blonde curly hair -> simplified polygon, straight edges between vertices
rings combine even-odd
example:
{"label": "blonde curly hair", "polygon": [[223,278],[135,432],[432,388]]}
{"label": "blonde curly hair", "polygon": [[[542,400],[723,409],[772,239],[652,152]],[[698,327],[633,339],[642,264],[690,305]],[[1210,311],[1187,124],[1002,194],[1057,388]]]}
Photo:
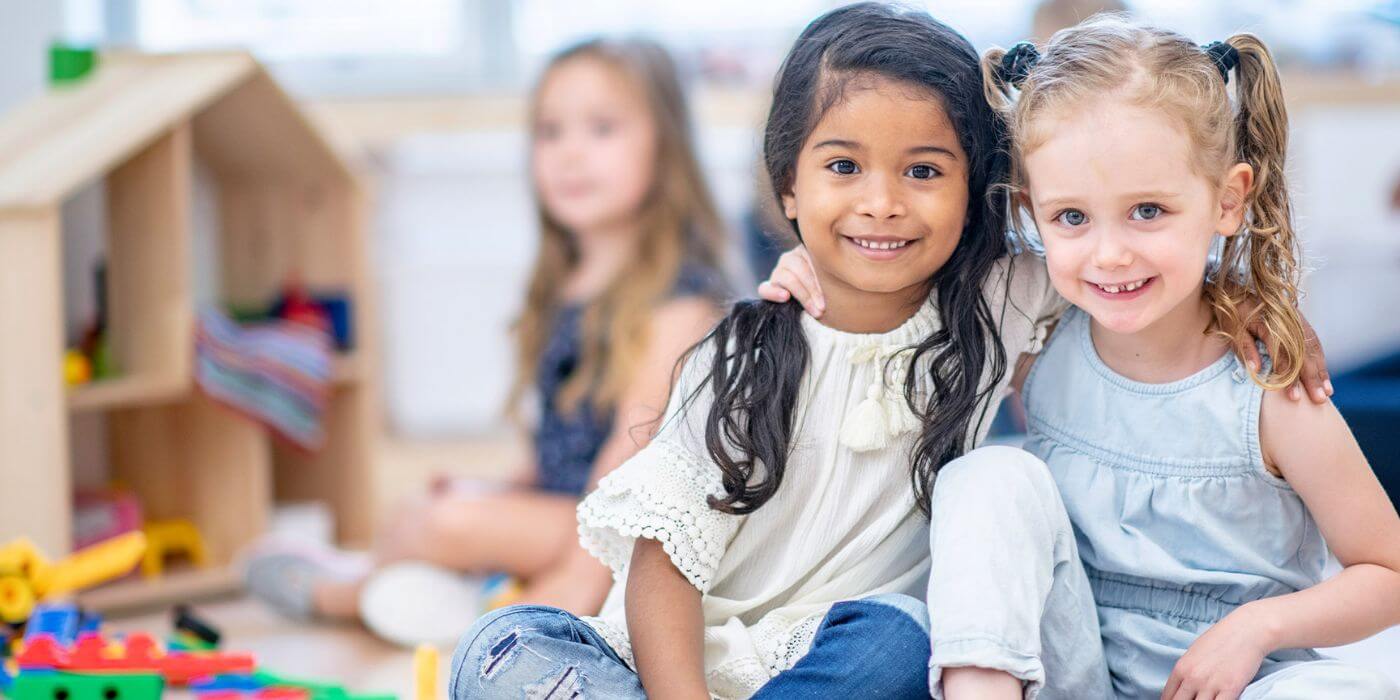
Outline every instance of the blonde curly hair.
{"label": "blonde curly hair", "polygon": [[[1266,46],[1252,34],[1236,34],[1209,52],[1178,33],[1136,24],[1119,15],[1101,15],[1055,33],[1031,62],[996,48],[985,53],[982,62],[988,101],[1005,116],[1012,138],[1011,189],[1024,188],[1023,156],[1042,144],[1046,135],[1036,128],[1041,116],[1108,95],[1160,111],[1181,125],[1189,139],[1196,172],[1215,183],[1236,163],[1246,163],[1254,170],[1254,184],[1245,201],[1246,209],[1242,234],[1224,238],[1216,266],[1208,274],[1203,292],[1214,313],[1211,329],[1240,349],[1254,343],[1250,328],[1263,329],[1272,366],[1266,377],[1252,372],[1254,380],[1268,389],[1283,388],[1297,381],[1306,352],[1303,325],[1297,309],[1300,253],[1292,219],[1284,168],[1289,128],[1279,73]],[[1012,216],[1017,230],[1026,230],[1020,207]],[[1236,79],[1233,102],[1227,77],[1232,70]]]}

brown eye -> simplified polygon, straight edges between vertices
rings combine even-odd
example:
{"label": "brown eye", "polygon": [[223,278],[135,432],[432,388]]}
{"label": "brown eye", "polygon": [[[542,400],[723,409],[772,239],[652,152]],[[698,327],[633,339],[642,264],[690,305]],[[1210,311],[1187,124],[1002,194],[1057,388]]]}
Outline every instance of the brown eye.
{"label": "brown eye", "polygon": [[907,174],[916,179],[931,179],[938,175],[938,171],[931,166],[924,164],[920,164],[910,168]]}
{"label": "brown eye", "polygon": [[858,169],[856,165],[853,161],[842,159],[829,164],[827,168],[840,175],[852,175],[857,173]]}

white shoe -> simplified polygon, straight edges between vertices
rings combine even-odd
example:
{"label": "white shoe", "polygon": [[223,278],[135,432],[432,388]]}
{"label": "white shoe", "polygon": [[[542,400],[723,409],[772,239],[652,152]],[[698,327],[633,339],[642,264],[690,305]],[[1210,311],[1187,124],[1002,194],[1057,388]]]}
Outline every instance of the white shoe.
{"label": "white shoe", "polygon": [[483,578],[467,575],[425,562],[406,561],[381,568],[370,577],[362,588],[359,600],[361,619],[370,631],[391,643],[410,648],[425,644],[451,648],[479,617],[483,608]]}

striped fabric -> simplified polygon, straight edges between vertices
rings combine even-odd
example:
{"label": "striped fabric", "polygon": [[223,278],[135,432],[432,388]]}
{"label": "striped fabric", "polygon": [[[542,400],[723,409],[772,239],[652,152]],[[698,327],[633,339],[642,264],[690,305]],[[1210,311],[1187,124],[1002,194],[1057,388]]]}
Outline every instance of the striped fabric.
{"label": "striped fabric", "polygon": [[287,321],[273,321],[241,326],[217,308],[205,308],[200,314],[196,338],[195,381],[206,394],[216,401],[264,425],[276,434],[302,449],[313,451],[321,447],[324,436],[323,414],[331,386],[333,340],[326,331]]}

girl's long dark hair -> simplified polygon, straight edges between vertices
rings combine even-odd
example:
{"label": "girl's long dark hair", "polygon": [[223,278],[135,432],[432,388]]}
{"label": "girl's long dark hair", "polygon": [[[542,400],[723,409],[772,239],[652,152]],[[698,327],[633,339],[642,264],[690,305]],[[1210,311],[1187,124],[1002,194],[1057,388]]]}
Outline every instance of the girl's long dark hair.
{"label": "girl's long dark hair", "polygon": [[[990,395],[1005,373],[1007,363],[995,320],[982,289],[996,261],[1007,254],[1006,195],[991,185],[1003,182],[1007,172],[1006,130],[1002,121],[985,101],[978,54],[963,36],[924,13],[864,2],[829,12],[807,26],[781,67],[765,131],[764,158],[776,197],[792,190],[798,154],[823,114],[842,99],[845,81],[860,75],[875,75],[923,89],[941,102],[970,161],[968,188],[971,196],[965,227],[951,257],[928,281],[936,294],[942,327],[917,345],[903,386],[907,403],[921,419],[922,429],[912,456],[911,481],[919,507],[927,514],[933,480],[940,466],[964,453],[985,419]],[[725,496],[710,498],[712,508],[733,514],[751,513],[770,499],[781,485],[793,441],[795,410],[810,354],[801,326],[801,308],[794,302],[775,304],[751,301],[739,303],[696,349],[709,347],[715,358],[703,386],[714,394],[704,432],[707,451],[721,470]],[[933,390],[922,398],[915,393],[919,373],[927,371]],[[982,385],[983,370],[990,370],[989,380]]]}

